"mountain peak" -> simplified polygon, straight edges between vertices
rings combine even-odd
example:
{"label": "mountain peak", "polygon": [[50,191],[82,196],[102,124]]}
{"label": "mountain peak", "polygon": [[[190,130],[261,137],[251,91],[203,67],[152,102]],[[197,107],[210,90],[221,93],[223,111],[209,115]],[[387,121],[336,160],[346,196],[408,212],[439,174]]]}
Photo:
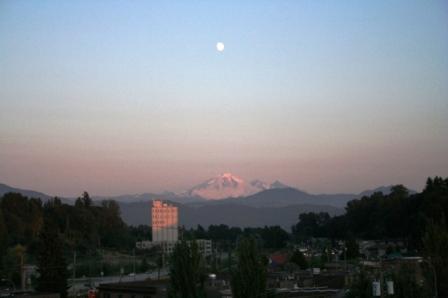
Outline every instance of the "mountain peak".
{"label": "mountain peak", "polygon": [[222,177],[228,178],[232,178],[234,175],[231,173],[229,172],[227,172],[220,175]]}
{"label": "mountain peak", "polygon": [[215,200],[216,199],[221,199],[231,197],[238,197],[246,195],[246,184],[243,179],[231,173],[224,173],[207,180],[202,183],[197,185],[190,189],[187,193],[189,196],[202,197],[202,198]]}
{"label": "mountain peak", "polygon": [[224,173],[216,177],[215,178],[215,179],[219,179],[231,181],[234,181],[238,183],[243,183],[244,181],[243,179],[233,174],[228,172],[229,173]]}
{"label": "mountain peak", "polygon": [[206,199],[215,200],[227,198],[234,198],[248,196],[270,188],[270,185],[260,180],[254,180],[248,183],[241,178],[229,172],[227,172],[209,179],[200,184],[197,185],[190,189],[186,194],[190,196],[199,197]]}
{"label": "mountain peak", "polygon": [[275,189],[290,188],[291,188],[291,187],[283,183],[278,180],[275,181],[271,184],[269,188]]}

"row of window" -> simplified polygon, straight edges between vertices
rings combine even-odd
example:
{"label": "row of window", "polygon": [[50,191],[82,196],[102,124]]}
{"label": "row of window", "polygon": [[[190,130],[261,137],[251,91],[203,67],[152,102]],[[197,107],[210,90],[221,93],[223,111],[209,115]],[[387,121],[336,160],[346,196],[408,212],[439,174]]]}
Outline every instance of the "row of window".
{"label": "row of window", "polygon": [[152,212],[176,212],[179,210],[172,208],[154,208],[153,207]]}
{"label": "row of window", "polygon": [[153,214],[152,218],[177,218],[177,216],[173,214],[174,215],[167,214],[169,215],[165,215]]}

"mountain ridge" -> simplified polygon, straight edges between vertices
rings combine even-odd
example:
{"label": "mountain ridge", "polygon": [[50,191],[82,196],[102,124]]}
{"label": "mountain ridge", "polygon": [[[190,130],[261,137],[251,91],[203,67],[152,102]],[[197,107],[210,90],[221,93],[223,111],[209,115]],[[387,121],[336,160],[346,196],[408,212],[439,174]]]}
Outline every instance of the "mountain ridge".
{"label": "mountain ridge", "polygon": [[[246,197],[228,198],[217,200],[207,200],[195,197],[180,196],[176,194],[167,192],[161,194],[147,193],[131,195],[105,196],[91,196],[97,204],[104,200],[115,200],[120,205],[121,215],[124,221],[129,225],[150,224],[150,212],[151,200],[160,199],[172,202],[180,208],[180,224],[188,227],[192,227],[198,224],[205,226],[212,224],[224,224],[243,227],[250,226],[279,225],[286,228],[297,222],[298,214],[305,212],[327,212],[331,215],[343,214],[347,202],[354,199],[359,199],[368,192],[374,192],[379,190],[390,191],[391,186],[383,187],[367,190],[358,194],[313,194],[291,187],[267,189]],[[29,197],[39,197],[45,202],[53,197],[39,192],[11,187],[5,184],[0,184],[0,197],[9,192],[17,192]],[[75,198],[63,198],[62,200],[69,204],[74,204]],[[410,193],[415,192],[410,189]]]}

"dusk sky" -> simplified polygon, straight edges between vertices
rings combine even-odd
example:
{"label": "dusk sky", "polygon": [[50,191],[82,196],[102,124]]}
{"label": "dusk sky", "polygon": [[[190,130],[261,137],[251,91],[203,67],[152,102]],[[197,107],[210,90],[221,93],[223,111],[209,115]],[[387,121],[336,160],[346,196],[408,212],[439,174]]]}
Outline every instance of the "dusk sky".
{"label": "dusk sky", "polygon": [[[448,176],[448,1],[87,1],[50,1],[0,0],[0,183],[45,192],[51,195],[76,196],[85,190],[100,195],[183,190],[223,172],[231,172],[248,180],[258,178],[269,182],[278,179],[285,183],[313,193],[356,192],[382,185],[401,183],[419,191],[428,176]],[[224,52],[217,51],[216,42],[225,43]]]}

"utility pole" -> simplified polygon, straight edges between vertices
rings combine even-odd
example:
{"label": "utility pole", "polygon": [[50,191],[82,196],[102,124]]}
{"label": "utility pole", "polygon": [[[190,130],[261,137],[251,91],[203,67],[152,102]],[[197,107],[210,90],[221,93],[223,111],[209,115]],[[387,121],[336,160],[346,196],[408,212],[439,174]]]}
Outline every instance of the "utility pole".
{"label": "utility pole", "polygon": [[231,272],[231,267],[232,265],[231,263],[232,259],[231,261],[232,255],[231,248],[232,244],[231,246],[231,241],[229,241],[228,250],[228,269],[229,271],[227,272]]}
{"label": "utility pole", "polygon": [[73,282],[72,280],[73,284],[75,282],[76,274],[76,250],[74,250],[73,259],[73,278],[72,276]]}
{"label": "utility pole", "polygon": [[23,251],[20,257],[20,263],[21,281],[21,290],[25,290],[26,280],[25,270],[24,265],[24,255]]}
{"label": "utility pole", "polygon": [[133,250],[133,269],[134,279],[135,281],[136,267],[136,260],[135,251],[135,247]]}
{"label": "utility pole", "polygon": [[76,254],[76,250],[74,250],[73,259],[73,270],[72,283],[72,287],[76,298],[77,295],[75,287],[76,270],[76,259],[77,255]]}
{"label": "utility pole", "polygon": [[347,266],[347,249],[345,245],[344,248],[344,257],[345,269],[346,274],[348,269]]}
{"label": "utility pole", "polygon": [[383,264],[382,257],[380,257],[380,285],[381,285],[380,289],[381,293],[381,297],[384,297],[383,293],[383,289],[382,287],[384,282],[383,271]]}

